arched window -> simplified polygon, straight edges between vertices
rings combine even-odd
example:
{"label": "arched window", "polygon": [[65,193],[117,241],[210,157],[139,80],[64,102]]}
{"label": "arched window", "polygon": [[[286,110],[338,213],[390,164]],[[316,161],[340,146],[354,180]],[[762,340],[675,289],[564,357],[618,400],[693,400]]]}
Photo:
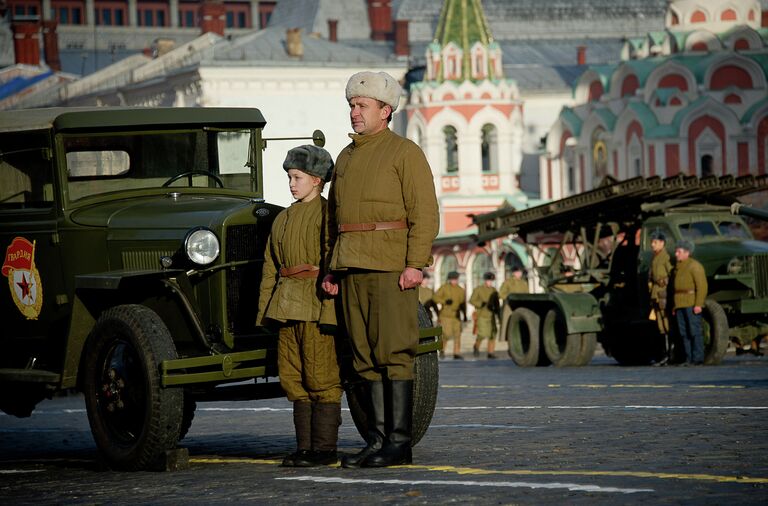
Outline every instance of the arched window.
{"label": "arched window", "polygon": [[588,101],[590,102],[599,100],[603,93],[603,87],[601,83],[597,80],[590,83],[589,90]]}
{"label": "arched window", "polygon": [[749,89],[753,88],[752,78],[748,71],[741,67],[734,65],[725,65],[715,70],[711,78],[710,87],[711,90],[721,90],[731,86],[744,89]]}
{"label": "arched window", "polygon": [[486,253],[481,253],[476,255],[472,265],[472,275],[473,287],[477,287],[483,285],[483,275],[487,272],[492,271],[492,264],[490,256]]}
{"label": "arched window", "polygon": [[495,126],[491,124],[487,124],[482,127],[481,136],[481,146],[482,172],[495,172],[498,170],[497,161],[497,153],[498,149],[497,145],[497,132]]}
{"label": "arched window", "polygon": [[440,271],[440,275],[441,285],[446,283],[448,274],[452,271],[458,271],[458,261],[454,255],[446,255],[443,259],[441,263]]}
{"label": "arched window", "polygon": [[707,19],[706,15],[703,11],[699,10],[697,10],[692,14],[691,19],[691,23],[703,23],[707,21]]}
{"label": "arched window", "polygon": [[721,21],[733,21],[737,19],[736,12],[732,9],[727,9],[721,13],[721,18],[720,16]]}
{"label": "arched window", "polygon": [[674,26],[679,24],[679,18],[677,14],[678,13],[672,12],[671,17],[671,25]]}
{"label": "arched window", "polygon": [[636,91],[639,87],[639,82],[637,77],[633,74],[629,75],[623,80],[621,90],[621,97],[630,96],[634,96]]}
{"label": "arched window", "polygon": [[518,255],[511,251],[506,253],[504,259],[505,275],[505,279],[512,277],[512,273],[515,268],[519,268],[525,270],[524,264]]}
{"label": "arched window", "polygon": [[713,157],[709,154],[705,154],[705,155],[701,157],[701,176],[703,177],[712,176],[714,173],[714,161]]}
{"label": "arched window", "polygon": [[450,174],[458,172],[458,155],[457,132],[455,128],[449,125],[443,128],[443,132],[445,141],[446,163],[446,172]]}
{"label": "arched window", "polygon": [[704,42],[695,42],[691,47],[691,51],[696,52],[706,52],[708,51],[708,47],[706,43]]}
{"label": "arched window", "polygon": [[664,75],[664,77],[659,81],[658,88],[670,88],[675,87],[682,91],[688,91],[688,85],[686,79],[682,75],[675,73]]}
{"label": "arched window", "polygon": [[606,143],[603,139],[604,129],[601,127],[594,130],[591,137],[592,155],[593,182],[596,187],[608,173],[608,152]]}
{"label": "arched window", "polygon": [[750,49],[750,44],[748,40],[743,38],[739,38],[734,44],[734,50],[746,50]]}

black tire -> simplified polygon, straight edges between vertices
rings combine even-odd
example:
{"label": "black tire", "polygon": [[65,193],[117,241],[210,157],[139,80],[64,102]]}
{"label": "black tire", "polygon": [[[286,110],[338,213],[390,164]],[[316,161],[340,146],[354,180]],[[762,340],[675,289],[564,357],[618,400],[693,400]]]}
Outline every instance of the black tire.
{"label": "black tire", "polygon": [[560,310],[556,309],[550,309],[545,315],[541,332],[544,351],[551,363],[557,367],[575,366],[581,349],[581,334],[577,333],[572,334],[568,334],[566,325]]}
{"label": "black tire", "polygon": [[724,309],[715,301],[707,300],[703,309],[703,317],[702,326],[704,342],[704,364],[709,365],[716,365],[721,362],[726,352],[729,342],[729,324]]}
{"label": "black tire", "polygon": [[506,323],[504,325],[505,333],[505,337],[508,342],[508,352],[511,359],[520,367],[533,367],[537,365],[539,361],[540,349],[540,338],[539,334],[540,322],[540,317],[534,312],[526,308],[517,308],[513,310],[507,306],[505,309]]}
{"label": "black tire", "polygon": [[576,360],[575,366],[584,366],[590,363],[597,346],[597,333],[581,333],[581,345],[579,353]]}
{"label": "black tire", "polygon": [[183,410],[182,421],[178,440],[180,441],[184,439],[190,428],[195,415],[196,405],[195,399],[189,394],[184,393]]}
{"label": "black tire", "polygon": [[177,358],[175,347],[167,327],[155,312],[141,305],[121,305],[109,309],[100,316],[89,336],[85,349],[83,368],[83,389],[88,417],[96,445],[107,464],[113,469],[134,471],[161,467],[164,452],[175,447],[179,438],[183,415],[183,391],[178,388],[161,388],[160,365],[162,361]]}
{"label": "black tire", "polygon": [[[412,423],[412,433],[411,446],[415,446],[425,434],[431,422],[435,409],[438,389],[439,373],[437,351],[416,355],[414,366],[413,404]],[[361,381],[344,381],[348,406],[355,425],[361,436],[365,438],[367,431],[367,420],[365,406],[365,390]],[[420,328],[428,328],[432,326],[429,316],[425,308],[419,303],[418,310],[418,320]]]}

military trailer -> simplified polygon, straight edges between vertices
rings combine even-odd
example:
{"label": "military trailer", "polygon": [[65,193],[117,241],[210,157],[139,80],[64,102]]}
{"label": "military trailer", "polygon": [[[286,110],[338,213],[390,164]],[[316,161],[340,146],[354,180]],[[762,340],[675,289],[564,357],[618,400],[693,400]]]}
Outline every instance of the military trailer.
{"label": "military trailer", "polygon": [[479,242],[512,235],[527,243],[541,293],[508,295],[502,310],[501,338],[509,341],[509,355],[519,366],[580,366],[589,363],[598,343],[621,364],[648,364],[665,356],[664,341],[650,315],[648,282],[651,260],[650,235],[661,230],[667,237],[666,246],[673,260],[675,243],[683,238],[694,242],[694,257],[703,264],[707,275],[708,291],[704,312],[705,365],[720,363],[731,341],[743,346],[768,333],[768,243],[756,241],[741,217],[732,215],[728,206],[740,195],[768,189],[767,176],[729,176],[700,178],[681,175],[665,179],[639,177],[621,182],[609,181],[591,191],[521,211],[503,209],[475,217]]}
{"label": "military trailer", "polygon": [[[73,389],[82,390],[94,439],[104,461],[113,468],[128,470],[163,468],[189,428],[198,401],[270,399],[284,395],[279,384],[276,355],[277,331],[254,325],[265,246],[273,219],[282,208],[263,201],[262,152],[268,140],[261,135],[266,123],[259,110],[244,108],[87,108],[53,109],[0,112],[0,250],[5,253],[1,270],[8,287],[0,291],[3,326],[0,344],[0,408],[8,414],[26,418],[42,399]],[[413,445],[421,438],[430,423],[436,400],[439,329],[432,328],[421,307],[420,314],[421,333],[414,391]],[[346,366],[344,381],[356,425],[365,428],[365,417],[356,399],[355,380]],[[325,142],[321,131],[311,137],[318,146]]]}

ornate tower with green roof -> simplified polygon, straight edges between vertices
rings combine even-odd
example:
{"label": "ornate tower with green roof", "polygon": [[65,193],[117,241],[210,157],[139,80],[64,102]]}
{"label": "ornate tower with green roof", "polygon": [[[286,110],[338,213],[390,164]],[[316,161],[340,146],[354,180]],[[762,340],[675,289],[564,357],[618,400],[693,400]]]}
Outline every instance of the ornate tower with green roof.
{"label": "ornate tower with green roof", "polygon": [[480,81],[487,79],[496,80],[503,78],[501,47],[494,41],[483,10],[480,0],[446,0],[441,11],[435,36],[427,51],[428,66],[426,79],[438,81],[448,80],[455,81],[473,80]]}
{"label": "ornate tower with green roof", "polygon": [[437,279],[444,279],[447,272],[461,266],[466,270],[468,290],[482,282],[483,273],[490,270],[501,272],[505,269],[500,263],[499,244],[493,243],[478,248],[465,238],[474,231],[470,216],[493,211],[506,204],[519,208],[528,207],[528,197],[519,190],[519,177],[523,154],[523,106],[516,83],[503,75],[501,47],[494,40],[480,0],[444,0],[433,41],[426,49],[426,68],[423,80],[412,85],[406,109],[408,116],[407,136],[423,148],[432,167],[441,211],[441,233],[438,241],[441,245],[434,250]]}

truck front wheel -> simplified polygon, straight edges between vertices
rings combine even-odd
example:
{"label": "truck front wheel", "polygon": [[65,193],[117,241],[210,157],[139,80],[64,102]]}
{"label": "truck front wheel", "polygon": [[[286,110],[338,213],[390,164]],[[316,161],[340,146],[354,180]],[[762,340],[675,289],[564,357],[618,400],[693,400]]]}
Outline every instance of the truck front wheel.
{"label": "truck front wheel", "polygon": [[83,387],[88,417],[95,442],[106,463],[113,469],[126,470],[152,469],[161,465],[161,459],[166,450],[174,448],[179,438],[183,415],[183,390],[161,387],[160,367],[161,361],[177,358],[176,350],[167,327],[155,312],[141,305],[121,305],[109,309],[100,316],[87,341],[83,364]]}

